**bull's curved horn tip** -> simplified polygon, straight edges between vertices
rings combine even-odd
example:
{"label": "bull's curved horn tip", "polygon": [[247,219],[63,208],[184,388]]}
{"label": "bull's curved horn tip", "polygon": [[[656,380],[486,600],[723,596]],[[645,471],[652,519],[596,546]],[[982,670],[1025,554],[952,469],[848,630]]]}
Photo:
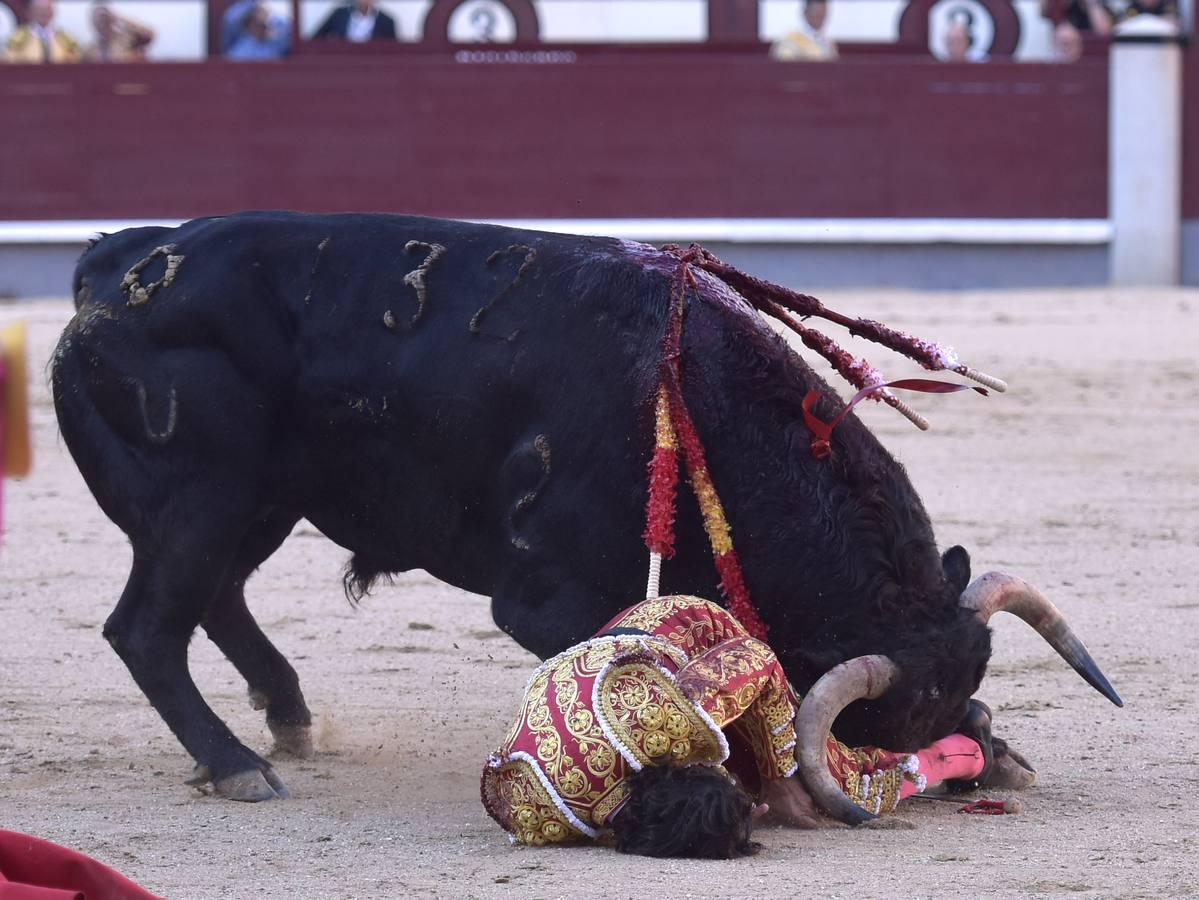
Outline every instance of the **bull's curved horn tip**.
{"label": "bull's curved horn tip", "polygon": [[838,813],[838,817],[843,823],[853,828],[878,819],[877,815],[869,812],[855,804],[851,804]]}
{"label": "bull's curved horn tip", "polygon": [[987,572],[970,584],[960,598],[961,605],[974,611],[982,622],[986,623],[995,612],[1005,611],[1015,615],[1034,628],[1073,669],[1091,686],[1118,707],[1123,707],[1123,702],[1083,643],[1074,633],[1059,610],[1039,590],[1017,577],[998,572]]}
{"label": "bull's curved horn tip", "polygon": [[834,720],[846,706],[858,699],[874,699],[884,693],[899,676],[899,670],[893,661],[883,655],[856,657],[835,667],[819,679],[802,701],[795,720],[796,744],[795,749],[800,778],[818,806],[835,819],[851,826],[857,826],[875,819],[875,815],[861,808],[844,794],[828,770],[826,744]]}
{"label": "bull's curved horn tip", "polygon": [[1123,700],[1101,671],[1096,666],[1093,671],[1084,676],[1085,680],[1118,708],[1123,708],[1124,704]]}

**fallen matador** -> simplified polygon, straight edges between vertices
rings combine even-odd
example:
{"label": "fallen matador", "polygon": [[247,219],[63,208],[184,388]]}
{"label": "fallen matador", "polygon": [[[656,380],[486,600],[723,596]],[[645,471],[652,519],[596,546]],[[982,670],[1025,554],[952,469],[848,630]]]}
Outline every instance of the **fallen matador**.
{"label": "fallen matador", "polygon": [[[799,776],[796,752],[796,698],[774,653],[720,606],[695,597],[673,596],[649,599],[620,614],[596,636],[541,664],[529,681],[520,715],[482,773],[482,800],[490,815],[520,844],[566,843],[612,834],[620,851],[653,856],[733,857],[757,850],[750,838],[754,818],[801,827],[816,827],[816,810]],[[944,779],[985,784],[994,770],[988,709],[976,703],[963,728],[971,734],[953,734],[912,755],[843,745],[828,734],[824,763],[844,796],[873,813],[893,811],[900,800]],[[1003,756],[1009,772],[1014,758],[1015,754]]]}

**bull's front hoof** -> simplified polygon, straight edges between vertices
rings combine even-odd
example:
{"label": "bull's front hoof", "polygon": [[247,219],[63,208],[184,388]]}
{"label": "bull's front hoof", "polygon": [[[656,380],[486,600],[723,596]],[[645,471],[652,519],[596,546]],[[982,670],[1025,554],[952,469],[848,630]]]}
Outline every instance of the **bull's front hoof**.
{"label": "bull's front hoof", "polygon": [[315,752],[311,732],[311,725],[297,725],[275,724],[268,722],[268,726],[274,739],[274,746],[271,752],[272,757],[283,755],[306,760],[315,757]]}
{"label": "bull's front hoof", "polygon": [[272,768],[252,769],[213,779],[210,769],[203,765],[197,765],[192,775],[185,783],[202,790],[211,784],[217,794],[227,799],[245,802],[259,802],[276,799],[288,799],[291,795],[282,780]]}
{"label": "bull's front hoof", "polygon": [[290,795],[284,783],[274,771],[268,768],[264,771],[254,769],[217,779],[213,783],[217,793],[228,799],[246,802],[258,802],[276,799],[287,799]]}

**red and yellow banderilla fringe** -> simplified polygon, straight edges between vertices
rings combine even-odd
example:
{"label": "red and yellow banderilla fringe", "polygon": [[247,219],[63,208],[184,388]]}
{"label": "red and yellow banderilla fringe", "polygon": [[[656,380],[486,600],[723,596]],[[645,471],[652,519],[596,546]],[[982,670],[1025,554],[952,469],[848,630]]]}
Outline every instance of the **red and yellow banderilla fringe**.
{"label": "red and yellow banderilla fringe", "polygon": [[720,580],[721,590],[728,599],[729,609],[754,637],[765,641],[768,631],[751,601],[732,539],[731,529],[708,468],[705,452],[682,394],[679,370],[681,332],[686,286],[695,282],[688,265],[690,261],[684,254],[674,281],[674,294],[663,343],[663,355],[655,418],[655,449],[649,465],[649,494],[644,537],[650,552],[668,558],[674,555],[674,525],[677,490],[679,449],[687,468],[689,480],[698,502]]}
{"label": "red and yellow banderilla fringe", "polygon": [[655,429],[655,448],[649,467],[649,498],[647,503],[646,528],[643,536],[650,551],[668,559],[674,555],[674,525],[678,472],[677,442],[671,423],[664,389],[660,388],[656,404]]}

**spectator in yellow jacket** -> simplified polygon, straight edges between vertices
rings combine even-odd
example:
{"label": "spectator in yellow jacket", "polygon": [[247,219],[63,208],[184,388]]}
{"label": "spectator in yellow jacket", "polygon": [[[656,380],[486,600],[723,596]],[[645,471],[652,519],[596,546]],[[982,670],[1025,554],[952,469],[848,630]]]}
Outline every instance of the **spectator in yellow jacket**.
{"label": "spectator in yellow jacket", "polygon": [[28,7],[28,23],[16,29],[7,41],[5,58],[8,62],[23,63],[69,63],[81,61],[81,49],[77,41],[68,33],[56,27],[53,22],[55,13],[54,0],[30,0]]}
{"label": "spectator in yellow jacket", "polygon": [[807,0],[804,4],[800,30],[788,33],[771,47],[771,57],[780,61],[807,61],[834,60],[838,58],[838,49],[836,43],[827,36],[825,30],[828,14],[828,0]]}

